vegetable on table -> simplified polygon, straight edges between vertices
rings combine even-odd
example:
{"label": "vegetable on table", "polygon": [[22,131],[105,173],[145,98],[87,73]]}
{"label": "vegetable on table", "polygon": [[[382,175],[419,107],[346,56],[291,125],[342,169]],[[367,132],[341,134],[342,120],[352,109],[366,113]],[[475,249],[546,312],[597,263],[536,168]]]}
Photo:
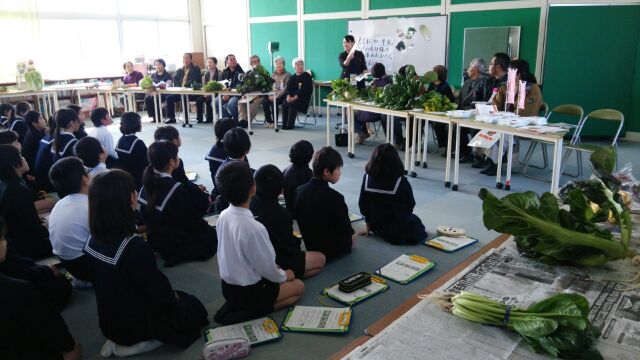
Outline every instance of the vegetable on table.
{"label": "vegetable on table", "polygon": [[456,104],[452,103],[449,98],[433,90],[427,93],[427,99],[424,104],[424,110],[428,112],[444,112],[456,109]]}
{"label": "vegetable on table", "polygon": [[223,84],[217,81],[209,81],[204,85],[203,90],[207,92],[214,92],[223,90],[224,88]]}
{"label": "vegetable on table", "polygon": [[434,294],[429,297],[445,310],[458,317],[477,323],[501,327],[518,333],[527,343],[530,350],[537,353],[545,353],[555,357],[569,359],[604,359],[595,346],[600,333],[589,321],[589,303],[582,295],[573,293],[560,293],[536,303],[525,309],[507,305],[472,292],[462,292],[458,294]]}
{"label": "vegetable on table", "polygon": [[349,79],[339,79],[331,81],[331,85],[332,91],[327,95],[327,99],[335,101],[351,101],[356,99],[359,94],[358,89],[351,84]]}
{"label": "vegetable on table", "polygon": [[243,78],[242,83],[237,86],[237,90],[243,94],[256,91],[263,92],[267,92],[271,91],[273,86],[274,82],[269,73],[262,65],[257,65],[252,69],[245,74]]}
{"label": "vegetable on table", "polygon": [[155,89],[154,88],[153,81],[150,75],[147,75],[143,77],[143,78],[139,83],[139,85],[142,89],[150,91]]}

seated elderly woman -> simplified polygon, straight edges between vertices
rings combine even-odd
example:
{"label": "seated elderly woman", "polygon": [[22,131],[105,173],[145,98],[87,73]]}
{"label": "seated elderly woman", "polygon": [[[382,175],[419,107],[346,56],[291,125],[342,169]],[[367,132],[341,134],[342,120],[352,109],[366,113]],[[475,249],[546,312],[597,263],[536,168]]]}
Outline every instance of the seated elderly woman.
{"label": "seated elderly woman", "polygon": [[[273,88],[276,94],[271,96],[265,96],[262,101],[263,108],[265,116],[265,127],[274,127],[274,118],[276,122],[278,118],[278,107],[286,100],[287,94],[287,88],[291,75],[290,73],[286,71],[284,58],[278,56],[274,61],[274,63],[276,68],[271,77],[274,81]],[[274,100],[276,103],[276,112],[275,116],[272,115],[272,111]]]}
{"label": "seated elderly woman", "polygon": [[[355,121],[355,130],[357,134],[357,143],[362,144],[370,135],[367,126],[368,121],[369,122],[383,121],[383,115],[365,111],[361,111],[356,114]],[[392,83],[392,79],[386,75],[386,70],[383,64],[377,63],[373,65],[371,74],[374,78],[369,87],[374,89],[383,87]]]}
{"label": "seated elderly woman", "polygon": [[308,73],[304,71],[304,60],[301,58],[295,58],[292,62],[295,72],[290,78],[286,88],[286,96],[282,104],[283,120],[283,125],[282,129],[287,130],[293,129],[298,112],[306,113],[308,109],[313,88],[313,82],[311,77]]}

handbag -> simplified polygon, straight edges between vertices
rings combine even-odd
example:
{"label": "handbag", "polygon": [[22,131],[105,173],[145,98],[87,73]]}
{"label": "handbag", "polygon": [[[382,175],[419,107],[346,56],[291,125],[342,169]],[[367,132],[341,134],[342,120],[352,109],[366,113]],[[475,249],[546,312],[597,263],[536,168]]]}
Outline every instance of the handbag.
{"label": "handbag", "polygon": [[348,135],[346,132],[342,131],[339,133],[335,134],[335,143],[336,147],[346,147],[348,143]]}

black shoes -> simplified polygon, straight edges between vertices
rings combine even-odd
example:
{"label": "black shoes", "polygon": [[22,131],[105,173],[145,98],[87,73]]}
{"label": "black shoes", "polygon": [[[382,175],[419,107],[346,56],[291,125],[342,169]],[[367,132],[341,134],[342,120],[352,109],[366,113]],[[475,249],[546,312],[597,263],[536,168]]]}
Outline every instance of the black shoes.
{"label": "black shoes", "polygon": [[484,174],[488,176],[495,176],[497,173],[497,168],[496,164],[489,160],[489,165],[479,173]]}
{"label": "black shoes", "polygon": [[485,159],[478,156],[476,156],[475,159],[474,163],[470,166],[472,166],[472,168],[480,169],[485,168],[488,164],[486,160]]}
{"label": "black shoes", "polygon": [[470,154],[464,154],[460,157],[459,162],[460,163],[470,163],[474,161],[474,156]]}
{"label": "black shoes", "polygon": [[164,122],[164,124],[173,124],[177,122],[175,118],[168,118],[170,119],[166,119]]}

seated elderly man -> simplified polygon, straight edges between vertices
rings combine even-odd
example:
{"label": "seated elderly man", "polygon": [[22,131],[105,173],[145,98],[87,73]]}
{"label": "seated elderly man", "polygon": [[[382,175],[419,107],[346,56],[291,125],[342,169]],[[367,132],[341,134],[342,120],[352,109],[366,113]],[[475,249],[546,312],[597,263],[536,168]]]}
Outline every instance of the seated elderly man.
{"label": "seated elderly man", "polygon": [[[262,104],[262,96],[258,96],[247,100],[245,96],[238,104],[238,114],[239,124],[241,127],[245,127],[248,121],[248,120],[253,121],[257,114],[258,110]],[[250,58],[250,62],[251,68],[255,68],[257,66],[261,64],[259,56],[253,54]],[[251,119],[248,119],[247,112],[250,105],[250,109]]]}

